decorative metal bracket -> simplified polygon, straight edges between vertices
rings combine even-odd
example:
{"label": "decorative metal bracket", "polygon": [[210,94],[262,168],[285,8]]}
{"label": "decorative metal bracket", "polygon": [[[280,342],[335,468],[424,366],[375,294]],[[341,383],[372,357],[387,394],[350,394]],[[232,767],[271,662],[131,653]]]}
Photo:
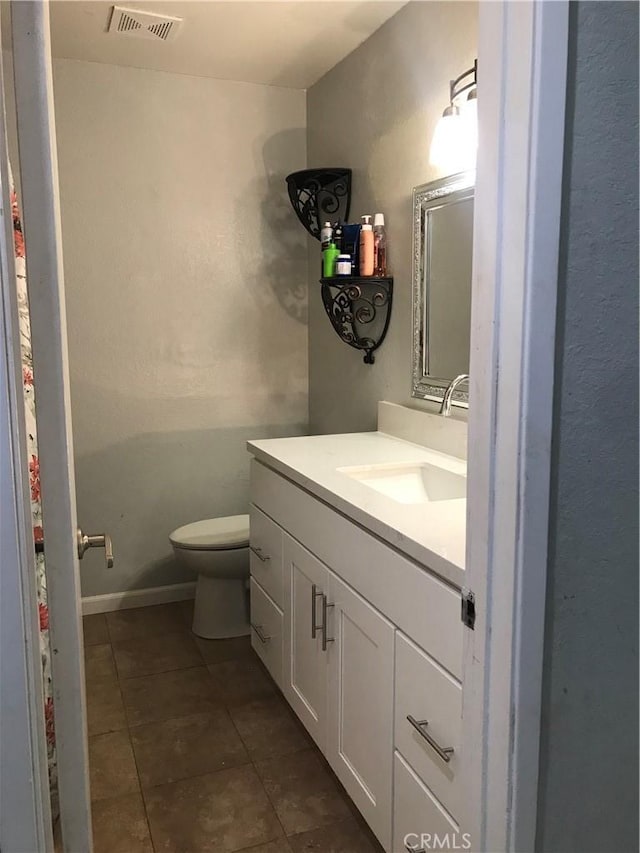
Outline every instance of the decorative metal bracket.
{"label": "decorative metal bracket", "polygon": [[383,343],[389,324],[392,304],[393,286],[393,278],[353,277],[321,278],[323,304],[334,329],[340,338],[351,347],[365,351],[364,363],[373,364],[375,360],[374,351]]}
{"label": "decorative metal bracket", "polygon": [[351,168],[321,168],[303,170],[290,174],[286,179],[290,201],[299,219],[310,235],[320,241],[320,231],[324,221],[344,222],[348,220],[351,196]]}
{"label": "decorative metal bracket", "polygon": [[[477,90],[477,76],[478,62],[476,57],[473,66],[465,71],[455,79],[450,81],[450,104],[453,105],[455,99],[462,95],[465,92],[469,92],[470,96],[474,89]],[[477,97],[477,92],[473,96]]]}

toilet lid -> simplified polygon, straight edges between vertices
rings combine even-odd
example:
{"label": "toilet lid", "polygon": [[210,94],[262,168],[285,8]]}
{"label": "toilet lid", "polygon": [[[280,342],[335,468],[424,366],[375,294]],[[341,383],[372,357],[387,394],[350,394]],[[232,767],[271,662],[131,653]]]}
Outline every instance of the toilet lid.
{"label": "toilet lid", "polygon": [[175,547],[193,550],[221,550],[247,547],[249,543],[249,514],[240,515],[202,520],[185,525],[172,532],[169,537],[171,542]]}

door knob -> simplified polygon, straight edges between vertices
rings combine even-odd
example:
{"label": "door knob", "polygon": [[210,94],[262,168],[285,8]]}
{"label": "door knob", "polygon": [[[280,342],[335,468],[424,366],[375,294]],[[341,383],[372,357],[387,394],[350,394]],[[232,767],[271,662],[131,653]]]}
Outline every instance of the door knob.
{"label": "door knob", "polygon": [[79,527],[77,533],[77,547],[79,559],[82,559],[86,551],[91,548],[105,548],[105,557],[107,568],[113,567],[114,561],[111,537],[107,534],[91,535],[85,535]]}

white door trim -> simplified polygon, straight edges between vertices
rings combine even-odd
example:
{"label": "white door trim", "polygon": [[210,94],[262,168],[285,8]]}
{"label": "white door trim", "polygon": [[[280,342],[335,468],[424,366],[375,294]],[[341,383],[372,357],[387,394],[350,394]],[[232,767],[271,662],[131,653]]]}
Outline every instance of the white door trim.
{"label": "white door trim", "polygon": [[481,3],[479,21],[479,148],[474,227],[474,263],[469,424],[467,570],[468,584],[476,596],[477,614],[475,631],[465,630],[463,750],[469,758],[466,827],[472,834],[474,851],[534,850],[535,842],[546,579],[556,315],[568,37],[568,2]]}
{"label": "white door trim", "polygon": [[0,774],[0,801],[2,808],[0,823],[0,849],[7,850],[51,851],[53,847],[45,726],[34,542],[28,476],[27,449],[14,252],[3,81],[0,67],[0,172],[2,223],[0,230],[0,530],[1,556],[0,587]]}
{"label": "white door trim", "polygon": [[50,38],[49,7],[46,0],[11,4],[14,80],[24,226],[35,382],[37,386],[37,416],[47,581],[62,840],[64,850],[92,852],[83,646],[77,544],[73,448],[71,431],[66,322]]}

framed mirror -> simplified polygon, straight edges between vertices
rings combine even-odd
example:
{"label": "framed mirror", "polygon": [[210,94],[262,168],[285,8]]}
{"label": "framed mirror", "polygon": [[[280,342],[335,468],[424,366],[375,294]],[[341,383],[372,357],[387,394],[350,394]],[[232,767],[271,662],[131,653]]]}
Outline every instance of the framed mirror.
{"label": "framed mirror", "polygon": [[[460,374],[469,374],[473,218],[475,172],[464,172],[413,188],[413,352],[412,397],[441,402],[449,382]],[[453,395],[452,405],[468,407],[468,390],[465,382]]]}

